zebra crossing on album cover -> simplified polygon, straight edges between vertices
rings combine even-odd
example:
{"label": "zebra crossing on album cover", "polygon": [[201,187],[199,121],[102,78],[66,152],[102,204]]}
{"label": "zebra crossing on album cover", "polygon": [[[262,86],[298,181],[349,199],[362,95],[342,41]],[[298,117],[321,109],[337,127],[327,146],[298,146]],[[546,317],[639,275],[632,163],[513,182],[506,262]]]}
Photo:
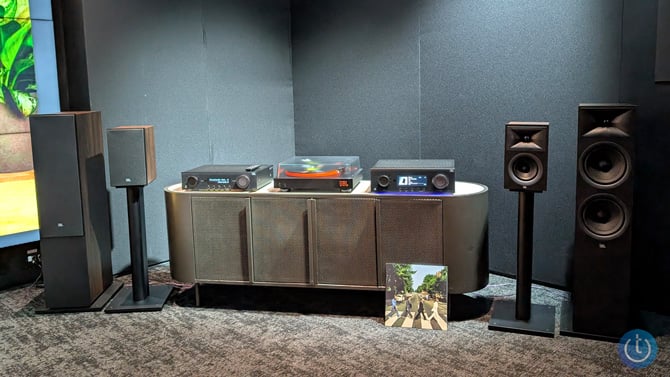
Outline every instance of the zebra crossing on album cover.
{"label": "zebra crossing on album cover", "polygon": [[447,330],[448,272],[447,266],[416,264],[386,263],[385,313],[384,324],[390,327],[402,327],[441,330]]}

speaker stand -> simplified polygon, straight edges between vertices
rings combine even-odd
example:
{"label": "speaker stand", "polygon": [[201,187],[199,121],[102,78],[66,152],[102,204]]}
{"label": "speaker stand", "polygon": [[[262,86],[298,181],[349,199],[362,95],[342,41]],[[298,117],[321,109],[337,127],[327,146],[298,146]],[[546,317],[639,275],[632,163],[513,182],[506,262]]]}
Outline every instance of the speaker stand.
{"label": "speaker stand", "polygon": [[516,301],[514,305],[508,301],[499,301],[494,303],[493,311],[489,326],[489,330],[504,331],[547,337],[555,337],[555,307],[546,305],[531,305],[532,263],[534,192],[519,191],[518,216],[517,262]]}
{"label": "speaker stand", "polygon": [[593,340],[610,342],[614,343],[618,343],[621,337],[617,337],[598,334],[576,331],[573,329],[573,307],[571,302],[564,302],[561,307],[560,326],[560,335],[571,337],[575,337]]}
{"label": "speaker stand", "polygon": [[35,309],[35,314],[48,314],[65,313],[88,312],[92,312],[101,311],[121,288],[123,287],[123,283],[114,280],[103,293],[102,292],[90,306],[80,307],[49,308],[48,307],[38,308]]}
{"label": "speaker stand", "polygon": [[148,280],[148,265],[146,251],[146,238],[143,191],[143,186],[126,186],[127,199],[132,278],[132,287],[124,287],[104,311],[108,313],[119,313],[145,311],[160,311],[167,300],[172,291],[172,287],[167,285],[150,287]]}

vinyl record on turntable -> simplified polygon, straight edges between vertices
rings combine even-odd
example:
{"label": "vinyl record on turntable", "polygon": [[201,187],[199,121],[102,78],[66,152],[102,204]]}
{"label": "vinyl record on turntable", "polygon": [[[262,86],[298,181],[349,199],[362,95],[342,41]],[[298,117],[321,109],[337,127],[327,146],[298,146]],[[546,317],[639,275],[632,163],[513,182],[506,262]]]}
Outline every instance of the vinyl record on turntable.
{"label": "vinyl record on turntable", "polygon": [[349,192],[353,190],[362,178],[362,170],[360,166],[360,160],[358,156],[297,156],[279,163],[273,187],[288,191],[322,191]]}

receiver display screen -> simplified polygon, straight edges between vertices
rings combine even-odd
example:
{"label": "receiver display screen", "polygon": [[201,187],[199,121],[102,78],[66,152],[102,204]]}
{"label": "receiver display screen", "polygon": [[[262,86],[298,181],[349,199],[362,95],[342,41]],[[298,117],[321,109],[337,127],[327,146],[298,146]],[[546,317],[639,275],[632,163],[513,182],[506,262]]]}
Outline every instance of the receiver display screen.
{"label": "receiver display screen", "polygon": [[221,184],[228,184],[230,183],[230,179],[228,178],[209,178],[208,181],[212,183]]}
{"label": "receiver display screen", "polygon": [[399,187],[427,187],[427,176],[423,175],[408,175],[406,176],[399,176],[397,181]]}

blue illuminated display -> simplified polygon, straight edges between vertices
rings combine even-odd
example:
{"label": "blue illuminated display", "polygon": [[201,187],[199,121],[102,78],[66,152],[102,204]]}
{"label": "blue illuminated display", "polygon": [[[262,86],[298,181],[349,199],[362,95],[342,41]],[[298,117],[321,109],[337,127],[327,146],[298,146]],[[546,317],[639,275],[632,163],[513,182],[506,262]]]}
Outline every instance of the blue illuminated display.
{"label": "blue illuminated display", "polygon": [[397,182],[399,187],[427,187],[427,176],[423,175],[409,175],[407,176],[398,176]]}
{"label": "blue illuminated display", "polygon": [[209,177],[208,182],[212,183],[221,184],[230,184],[230,179],[228,178],[210,178]]}

